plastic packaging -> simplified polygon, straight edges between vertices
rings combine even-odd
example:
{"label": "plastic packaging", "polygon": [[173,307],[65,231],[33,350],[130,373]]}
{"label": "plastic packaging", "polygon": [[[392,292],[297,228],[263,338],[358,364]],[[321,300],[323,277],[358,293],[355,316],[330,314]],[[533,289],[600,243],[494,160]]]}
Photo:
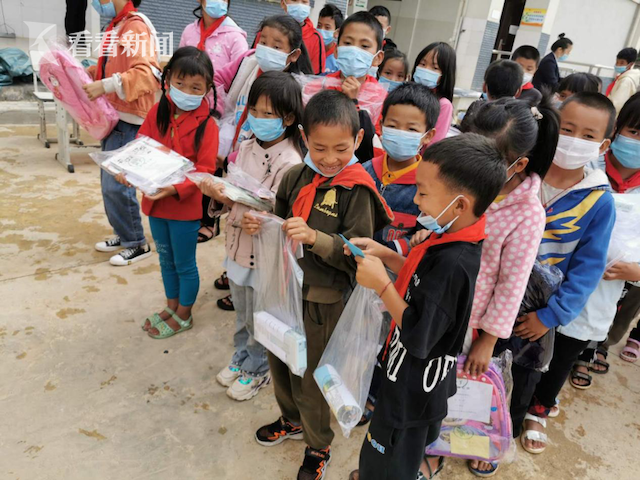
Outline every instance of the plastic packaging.
{"label": "plastic packaging", "polygon": [[141,136],[117,150],[89,153],[90,157],[107,172],[113,175],[124,173],[127,181],[147,195],[154,195],[161,188],[182,183],[186,180],[186,173],[195,170],[194,164],[189,160],[158,142],[146,136]]}
{"label": "plastic packaging", "polygon": [[197,184],[206,178],[210,178],[215,183],[222,183],[225,187],[224,193],[227,197],[234,202],[240,203],[256,210],[270,212],[273,210],[275,202],[275,194],[269,189],[265,187],[256,179],[241,169],[241,167],[234,163],[228,163],[228,175],[224,178],[214,176],[207,173],[195,172],[186,174],[188,178]]}
{"label": "plastic packaging", "polygon": [[98,141],[109,135],[119,120],[118,113],[104,95],[90,101],[82,87],[94,81],[86,72],[82,64],[71,55],[66,48],[56,43],[49,44],[50,50],[44,54],[40,62],[40,78],[45,85],[53,94],[56,99],[79,125]]}
{"label": "plastic packaging", "polygon": [[349,437],[351,431],[361,419],[373,375],[379,344],[383,305],[375,291],[357,285],[347,304],[329,341],[314,373],[314,378],[337,420],[345,437]]}
{"label": "plastic packaging", "polygon": [[[388,92],[385,84],[374,82],[367,82],[362,85],[358,94],[358,106],[360,110],[366,110],[375,124],[381,115],[383,104]],[[341,79],[336,77],[308,75],[295,75],[296,80],[300,83],[302,90],[303,103],[306,105],[313,95],[325,89],[340,90],[342,85]]]}
{"label": "plastic packaging", "polygon": [[250,211],[252,215],[261,220],[261,228],[259,233],[253,237],[256,264],[257,286],[254,295],[254,338],[286,364],[294,375],[303,376],[307,366],[306,337],[303,320],[303,301],[302,292],[303,272],[296,259],[301,257],[302,247],[286,237],[282,229],[284,220],[276,216]]}
{"label": "plastic packaging", "polygon": [[516,448],[512,435],[512,424],[509,411],[510,399],[513,386],[511,371],[511,352],[505,351],[498,357],[492,358],[488,371],[474,379],[462,371],[467,356],[459,355],[457,363],[457,394],[448,399],[449,415],[443,421],[438,439],[426,448],[426,455],[446,456],[505,463],[514,461]]}
{"label": "plastic packaging", "polygon": [[616,210],[616,219],[609,246],[606,269],[612,266],[619,261],[628,262],[640,262],[640,223],[638,220],[640,217],[640,195],[618,194],[613,194]]}

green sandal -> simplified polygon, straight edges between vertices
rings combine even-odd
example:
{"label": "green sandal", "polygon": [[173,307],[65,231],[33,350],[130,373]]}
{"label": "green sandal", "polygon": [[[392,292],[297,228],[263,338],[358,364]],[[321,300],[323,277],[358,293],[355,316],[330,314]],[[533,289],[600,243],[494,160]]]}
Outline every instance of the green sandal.
{"label": "green sandal", "polygon": [[[141,328],[145,331],[149,331],[145,329],[146,321],[148,320],[150,324],[149,329],[156,327],[162,320],[158,313],[154,313],[145,319]],[[164,311],[170,315],[172,315],[176,313],[171,309],[169,307],[165,307]]]}
{"label": "green sandal", "polygon": [[171,315],[175,321],[180,325],[180,329],[175,331],[163,320],[154,327],[158,329],[159,335],[154,335],[148,334],[151,338],[156,339],[165,339],[187,330],[191,329],[193,326],[193,318],[191,315],[187,320],[183,320],[175,313]]}

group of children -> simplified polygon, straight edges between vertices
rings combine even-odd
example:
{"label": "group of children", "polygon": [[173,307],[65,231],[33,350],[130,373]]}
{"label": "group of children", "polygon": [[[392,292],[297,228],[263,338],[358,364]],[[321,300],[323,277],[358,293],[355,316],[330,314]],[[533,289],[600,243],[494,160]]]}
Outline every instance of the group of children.
{"label": "group of children", "polygon": [[[312,376],[340,317],[355,281],[380,295],[392,322],[384,332],[377,376],[362,424],[369,423],[354,480],[434,478],[445,460],[426,456],[424,449],[438,437],[449,399],[456,392],[456,358],[466,353],[465,372],[481,375],[511,336],[531,341],[555,334],[555,353],[546,374],[513,364],[512,430],[528,453],[541,453],[546,447],[545,420],[558,414],[557,396],[566,379],[581,390],[591,385],[589,371],[606,372],[607,332],[619,341],[634,314],[614,322],[617,303],[632,299],[637,311],[637,287],[630,283],[622,300],[624,282],[640,281],[640,266],[620,261],[606,269],[608,246],[615,220],[614,193],[640,192],[640,94],[630,98],[619,113],[588,75],[574,74],[561,81],[555,99],[531,85],[541,57],[535,47],[520,46],[509,60],[495,62],[485,72],[484,99],[473,104],[459,127],[451,127],[456,53],[446,42],[431,43],[418,54],[411,72],[407,58],[388,38],[390,14],[383,6],[344,17],[338,8],[328,3],[320,12],[317,31],[311,23],[309,0],[282,0],[284,15],[265,18],[251,50],[244,34],[227,15],[228,0],[200,0],[196,22],[186,28],[179,48],[158,78],[156,58],[141,54],[126,56],[117,44],[115,57],[101,57],[87,92],[90,98],[106,94],[122,119],[103,143],[103,150],[113,150],[144,134],[193,161],[197,171],[213,173],[231,162],[275,194],[274,214],[283,218],[285,235],[303,245],[303,320],[307,342],[307,370],[302,378],[291,373],[287,365],[256,341],[252,332],[257,259],[252,236],[260,234],[261,223],[246,206],[229,200],[222,185],[206,179],[197,185],[188,180],[143,197],[142,210],[148,216],[159,258],[168,305],[145,319],[142,327],[152,338],[165,339],[193,327],[192,309],[200,286],[195,254],[204,221],[225,215],[225,274],[215,284],[232,292],[226,303],[236,310],[234,354],[216,377],[232,400],[249,400],[272,381],[281,417],[255,432],[258,444],[272,447],[290,438],[307,444],[297,479],[323,479],[331,458],[331,412]],[[124,177],[101,173],[105,210],[117,237],[95,246],[99,251],[121,251],[110,260],[117,265],[131,264],[151,254],[141,226],[136,193]],[[561,269],[565,279],[544,308],[516,318],[535,260]],[[107,32],[130,28],[152,34],[146,20],[135,11],[140,1],[96,0],[101,14],[111,19]],[[317,92],[304,106],[303,87],[294,74],[328,74],[340,84]],[[365,88],[379,89],[385,97],[379,117],[364,108],[359,95]],[[469,460],[469,469],[478,476],[495,475],[498,463]],[[364,258],[353,258],[339,234],[364,250]],[[638,330],[625,350],[629,361],[637,360]],[[157,105],[152,100],[159,85],[163,93]]]}

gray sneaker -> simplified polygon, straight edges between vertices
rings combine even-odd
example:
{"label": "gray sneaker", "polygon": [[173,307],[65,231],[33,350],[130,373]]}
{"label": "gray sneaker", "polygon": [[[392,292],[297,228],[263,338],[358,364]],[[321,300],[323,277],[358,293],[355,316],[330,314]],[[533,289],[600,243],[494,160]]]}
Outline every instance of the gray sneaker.
{"label": "gray sneaker", "polygon": [[271,379],[269,371],[266,374],[258,377],[255,377],[244,374],[237,378],[234,382],[228,389],[226,393],[231,398],[238,401],[243,401],[251,399],[258,394],[259,390],[267,386],[270,382]]}

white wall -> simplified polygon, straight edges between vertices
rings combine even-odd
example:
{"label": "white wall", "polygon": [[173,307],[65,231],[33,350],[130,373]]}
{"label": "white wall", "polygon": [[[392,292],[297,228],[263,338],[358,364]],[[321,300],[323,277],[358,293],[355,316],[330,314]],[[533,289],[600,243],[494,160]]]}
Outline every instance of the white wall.
{"label": "white wall", "polygon": [[66,5],[65,0],[3,0],[3,4],[5,16],[5,22],[14,29],[17,37],[28,37],[29,31],[24,21],[56,24],[58,29],[58,33],[64,35],[64,20],[66,9]]}

